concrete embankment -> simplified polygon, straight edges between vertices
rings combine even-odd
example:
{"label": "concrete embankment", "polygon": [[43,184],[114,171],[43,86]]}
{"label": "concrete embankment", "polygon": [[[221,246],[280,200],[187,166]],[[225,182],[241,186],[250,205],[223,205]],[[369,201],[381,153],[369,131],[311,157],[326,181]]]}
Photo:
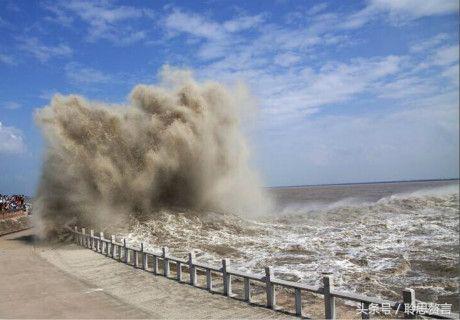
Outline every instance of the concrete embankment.
{"label": "concrete embankment", "polygon": [[0,237],[0,318],[166,318],[170,319],[199,318],[248,318],[257,319],[277,318],[295,318],[285,314],[258,307],[253,307],[239,301],[214,294],[138,270],[72,244],[57,243],[53,244],[35,242],[33,236],[33,229]]}
{"label": "concrete embankment", "polygon": [[31,226],[31,216],[28,216],[26,212],[21,211],[19,212],[5,214],[7,215],[0,214],[0,236],[8,233],[13,232],[20,230],[25,229]]}

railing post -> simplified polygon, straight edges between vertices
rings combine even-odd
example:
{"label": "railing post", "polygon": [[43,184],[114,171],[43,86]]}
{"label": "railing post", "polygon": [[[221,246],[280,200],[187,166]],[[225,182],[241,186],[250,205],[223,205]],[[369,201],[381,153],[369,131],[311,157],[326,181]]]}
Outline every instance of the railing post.
{"label": "railing post", "polygon": [[211,269],[206,269],[206,287],[208,291],[212,291],[212,278]]}
{"label": "railing post", "polygon": [[415,319],[416,317],[416,312],[415,314],[416,306],[415,293],[414,289],[407,288],[403,290],[403,294],[404,312],[404,318],[407,319]]}
{"label": "railing post", "polygon": [[302,308],[301,293],[301,289],[299,288],[295,288],[295,311],[297,316],[302,316]]}
{"label": "railing post", "polygon": [[145,270],[149,269],[148,268],[147,258],[147,254],[144,251],[144,245],[142,241],[141,244],[141,255],[142,259],[141,264],[142,262],[142,266],[141,268]]}
{"label": "railing post", "polygon": [[192,250],[188,255],[188,259],[190,279],[190,283],[192,286],[196,286],[197,284],[197,278],[196,269],[194,265],[195,261],[195,254]]}
{"label": "railing post", "polygon": [[250,279],[246,277],[244,279],[244,301],[249,302],[251,302],[250,289]]}
{"label": "railing post", "polygon": [[370,304],[367,302],[361,302],[361,319],[370,319],[370,314],[369,310]]}
{"label": "railing post", "polygon": [[158,257],[155,255],[152,256],[153,260],[152,262],[153,272],[156,276],[157,275],[159,274]]}
{"label": "railing post", "polygon": [[105,245],[106,245],[105,255],[108,257],[110,253],[111,247],[111,242],[109,243],[107,238],[107,241]]}
{"label": "railing post", "polygon": [[126,239],[123,239],[123,257],[124,263],[128,264],[129,262],[129,257],[127,245]]}
{"label": "railing post", "polygon": [[331,294],[331,289],[332,291],[334,287],[333,280],[333,276],[331,275],[326,275],[324,276],[323,277],[324,294],[325,314],[325,318],[328,319],[335,319],[335,299]]}
{"label": "railing post", "polygon": [[90,242],[91,250],[94,250],[94,230],[91,229],[90,232]]}
{"label": "railing post", "polygon": [[111,256],[114,260],[116,255],[115,242],[115,235],[112,235],[111,238]]}
{"label": "railing post", "polygon": [[230,265],[230,260],[226,258],[227,259],[222,259],[222,263],[223,283],[223,292],[225,296],[231,296],[232,294],[231,279],[231,275],[228,274],[228,270]]}
{"label": "railing post", "polygon": [[106,248],[105,255],[108,256],[109,256],[111,249],[111,240],[109,244],[109,242],[106,242]]}
{"label": "railing post", "polygon": [[275,296],[275,288],[273,283],[272,282],[273,277],[274,279],[274,275],[272,267],[265,267],[265,280],[266,286],[267,306],[268,308],[273,309],[275,308],[276,301]]}
{"label": "railing post", "polygon": [[178,261],[176,263],[176,278],[178,282],[181,282],[182,280],[182,263]]}
{"label": "railing post", "polygon": [[104,253],[105,242],[103,241],[104,237],[104,233],[102,232],[100,232],[100,243],[101,241],[100,252],[101,254],[105,254]]}
{"label": "railing post", "polygon": [[82,228],[82,246],[86,247],[86,242],[87,244],[86,237],[86,229],[84,228]]}
{"label": "railing post", "polygon": [[74,235],[75,243],[78,244],[79,244],[79,240],[78,227],[76,226],[74,226],[74,230],[75,234],[74,232],[75,237]]}
{"label": "railing post", "polygon": [[170,268],[169,261],[168,257],[169,251],[167,247],[163,247],[162,249],[163,265],[163,272],[165,277],[169,277],[170,273]]}
{"label": "railing post", "polygon": [[122,246],[117,245],[118,252],[117,253],[117,258],[119,261],[123,261],[121,260],[122,258]]}
{"label": "railing post", "polygon": [[136,267],[136,269],[139,265],[139,252],[137,250],[133,250],[134,260],[134,267]]}

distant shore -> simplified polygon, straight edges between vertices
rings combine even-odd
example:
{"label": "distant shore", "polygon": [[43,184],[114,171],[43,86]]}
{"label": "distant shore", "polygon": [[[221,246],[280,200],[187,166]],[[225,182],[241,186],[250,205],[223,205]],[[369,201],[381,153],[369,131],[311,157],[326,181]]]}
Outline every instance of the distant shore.
{"label": "distant shore", "polygon": [[267,186],[266,189],[289,188],[315,187],[339,186],[354,185],[363,185],[384,184],[407,183],[439,182],[460,181],[460,178],[442,178],[438,179],[428,179],[406,180],[396,180],[380,181],[358,182],[352,182],[334,183],[316,184],[294,185]]}

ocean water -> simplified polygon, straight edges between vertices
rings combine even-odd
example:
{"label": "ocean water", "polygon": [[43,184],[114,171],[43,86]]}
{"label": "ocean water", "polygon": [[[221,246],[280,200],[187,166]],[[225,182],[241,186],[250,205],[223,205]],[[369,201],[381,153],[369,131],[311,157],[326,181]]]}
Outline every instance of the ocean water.
{"label": "ocean water", "polygon": [[264,266],[273,266],[277,277],[313,285],[320,284],[322,272],[330,272],[334,274],[336,286],[345,290],[391,299],[400,299],[402,290],[407,287],[415,289],[418,299],[430,302],[451,303],[454,310],[458,310],[459,242],[459,181],[431,181],[271,188],[269,192],[275,200],[276,209],[274,214],[256,219],[244,219],[236,216],[211,213],[201,214],[190,212],[175,214],[163,212],[154,220],[141,223],[134,222],[128,238],[132,241],[145,241],[157,247],[167,245],[175,256],[185,256],[188,251],[196,250],[198,259],[219,265],[222,258],[230,258],[233,268],[261,273]]}

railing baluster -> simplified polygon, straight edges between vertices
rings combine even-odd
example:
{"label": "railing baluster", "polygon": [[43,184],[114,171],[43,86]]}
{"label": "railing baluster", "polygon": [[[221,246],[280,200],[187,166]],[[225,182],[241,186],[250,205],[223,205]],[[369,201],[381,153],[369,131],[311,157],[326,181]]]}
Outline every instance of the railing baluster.
{"label": "railing baluster", "polygon": [[404,318],[407,319],[412,319],[416,318],[416,315],[414,311],[416,306],[415,293],[414,289],[413,289],[408,288],[404,289],[402,295],[403,293],[404,313]]}
{"label": "railing baluster", "polygon": [[366,302],[361,302],[361,319],[370,319],[370,315],[369,308],[370,304]]}
{"label": "railing baluster", "polygon": [[90,244],[91,250],[94,250],[94,230],[91,229],[90,232]]}
{"label": "railing baluster", "polygon": [[170,269],[168,255],[169,251],[167,247],[163,247],[162,249],[163,265],[163,272],[165,277],[169,277],[170,273]]}
{"label": "railing baluster", "polygon": [[212,291],[212,276],[211,269],[206,269],[206,279],[207,289],[208,291]]}
{"label": "railing baluster", "polygon": [[134,267],[138,268],[139,266],[139,254],[138,250],[133,250],[134,256]]}
{"label": "railing baluster", "polygon": [[276,304],[275,292],[275,288],[273,283],[272,282],[273,277],[274,279],[274,275],[272,267],[265,267],[265,280],[266,286],[267,306],[269,308],[274,309]]}
{"label": "railing baluster", "polygon": [[302,306],[301,293],[301,289],[299,288],[295,288],[295,309],[296,315],[301,317],[302,315]]}
{"label": "railing baluster", "polygon": [[177,268],[176,275],[177,281],[181,282],[182,280],[182,263],[178,261],[176,263],[176,270]]}
{"label": "railing baluster", "polygon": [[334,286],[333,281],[333,276],[331,275],[324,275],[323,278],[324,292],[325,316],[326,319],[335,319],[335,298],[330,294],[331,290],[333,290]]}
{"label": "railing baluster", "polygon": [[102,232],[100,232],[101,250],[100,248],[101,251],[99,252],[102,254],[104,254],[104,249],[105,245],[104,238],[104,233]]}
{"label": "railing baluster", "polygon": [[86,247],[86,229],[84,228],[82,228],[82,246],[85,247]]}
{"label": "railing baluster", "polygon": [[107,238],[106,245],[106,250],[105,255],[108,257],[110,255],[111,249],[111,239],[109,243]]}
{"label": "railing baluster", "polygon": [[231,296],[232,294],[231,279],[231,275],[228,274],[227,271],[229,268],[230,264],[230,260],[228,259],[222,259],[222,263],[223,283],[223,294],[226,296]]}
{"label": "railing baluster", "polygon": [[196,268],[194,265],[195,261],[195,254],[192,250],[192,252],[189,252],[188,257],[189,270],[190,278],[190,283],[192,286],[196,286],[197,284],[197,279]]}
{"label": "railing baluster", "polygon": [[142,241],[141,244],[141,254],[142,260],[141,258],[142,267],[140,267],[144,270],[147,270],[148,268],[148,263],[147,254],[148,253],[144,252],[144,245]]}
{"label": "railing baluster", "polygon": [[115,245],[116,247],[115,242],[115,235],[112,235],[111,238],[111,256],[114,260],[115,258],[116,252]]}
{"label": "railing baluster", "polygon": [[143,270],[144,270],[148,271],[149,269],[149,256],[147,252],[144,252],[143,257]]}
{"label": "railing baluster", "polygon": [[76,226],[74,226],[74,239],[76,244],[79,244],[79,240],[78,227]]}
{"label": "railing baluster", "polygon": [[250,279],[246,277],[244,279],[244,301],[249,302],[251,302],[250,287]]}
{"label": "railing baluster", "polygon": [[153,269],[153,273],[156,275],[160,274],[159,273],[158,257],[155,255],[153,255],[153,259],[152,263]]}
{"label": "railing baluster", "polygon": [[129,257],[127,245],[126,239],[123,239],[123,259],[124,263],[128,264],[129,262]]}

